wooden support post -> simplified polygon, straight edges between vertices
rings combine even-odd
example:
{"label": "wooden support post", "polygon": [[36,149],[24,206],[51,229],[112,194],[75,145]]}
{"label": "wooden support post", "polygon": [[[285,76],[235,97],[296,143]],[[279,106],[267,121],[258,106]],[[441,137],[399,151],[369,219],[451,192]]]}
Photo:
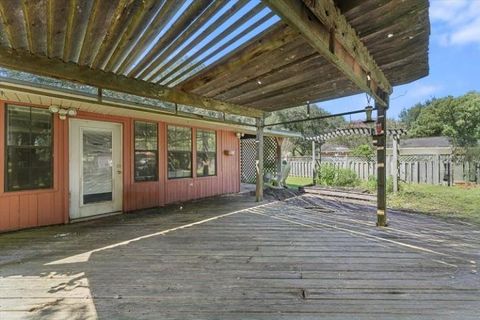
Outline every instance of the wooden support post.
{"label": "wooden support post", "polygon": [[282,169],[282,149],[283,137],[276,137],[276,159],[275,157],[276,165],[276,175],[275,179],[279,182],[281,181]]}
{"label": "wooden support post", "polygon": [[[376,103],[377,111],[376,133],[377,147],[377,226],[383,227],[387,225],[386,190],[386,131],[386,113],[387,107],[385,107],[380,104]],[[384,99],[388,102],[388,96]]]}
{"label": "wooden support post", "polygon": [[399,171],[399,164],[398,160],[399,150],[399,136],[395,134],[395,135],[392,136],[393,140],[392,149],[392,157],[393,169],[394,169],[392,173],[393,183],[393,192],[396,193],[398,192]]}
{"label": "wooden support post", "polygon": [[312,173],[313,183],[316,184],[316,153],[315,142],[313,139],[312,144]]}
{"label": "wooden support post", "polygon": [[256,171],[256,201],[259,202],[263,201],[263,200],[264,166],[264,119],[262,118],[256,118],[256,122],[257,130],[256,134],[257,148]]}

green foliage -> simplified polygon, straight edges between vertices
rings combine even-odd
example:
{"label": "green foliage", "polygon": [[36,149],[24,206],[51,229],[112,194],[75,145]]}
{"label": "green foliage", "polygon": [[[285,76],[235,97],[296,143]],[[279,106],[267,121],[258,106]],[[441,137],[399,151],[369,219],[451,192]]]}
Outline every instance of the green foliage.
{"label": "green foliage", "polygon": [[[367,181],[363,181],[361,184],[361,187],[371,193],[375,193],[377,190],[377,179],[376,177],[372,175],[373,176],[369,176]],[[393,191],[393,181],[392,177],[388,176],[386,180],[386,189],[387,193],[392,193]],[[400,190],[400,186],[399,184],[399,188]]]}
{"label": "green foliage", "polygon": [[452,138],[455,145],[460,147],[474,145],[480,140],[480,93],[476,92],[471,92],[456,98],[450,96],[443,98],[430,100],[423,104],[418,104],[408,110],[403,110],[400,116],[410,130],[409,135],[413,137],[424,137],[439,136],[443,135]]}
{"label": "green foliage", "polygon": [[348,187],[352,187],[359,186],[360,182],[355,172],[349,169],[337,168],[331,165],[323,164],[318,172],[318,178],[317,180],[319,185],[330,186]]}
{"label": "green foliage", "polygon": [[[336,117],[322,120],[318,120],[302,122],[292,123],[279,126],[277,129],[288,129],[292,131],[299,132],[307,136],[317,135],[337,128],[345,125],[346,121],[343,117]],[[270,123],[283,122],[298,119],[306,119],[307,115],[307,110],[306,106],[301,106],[280,111],[272,112],[266,120],[266,124]],[[311,142],[299,137],[298,139],[292,139],[293,150],[292,151],[293,155],[311,155]],[[314,104],[310,105],[310,117],[316,117],[331,114]]]}
{"label": "green foliage", "polygon": [[476,187],[454,186],[450,187],[438,185],[412,184],[402,184],[402,188],[398,194],[389,194],[387,200],[388,206],[397,209],[406,209],[429,214],[436,214],[444,216],[453,216],[466,219],[480,223],[480,187]]}
{"label": "green foliage", "polygon": [[406,126],[407,130],[411,128],[412,124],[416,121],[420,114],[423,108],[427,105],[431,103],[431,100],[427,100],[424,104],[420,103],[415,104],[414,106],[408,109],[405,108],[400,112],[399,117],[400,121]]}
{"label": "green foliage", "polygon": [[286,181],[288,187],[291,188],[296,188],[314,184],[312,178],[301,177],[297,177],[289,176]]}
{"label": "green foliage", "polygon": [[375,154],[372,146],[370,145],[372,144],[363,144],[359,145],[351,151],[350,155],[352,156],[361,157],[368,159],[368,161],[371,161],[373,158]]}

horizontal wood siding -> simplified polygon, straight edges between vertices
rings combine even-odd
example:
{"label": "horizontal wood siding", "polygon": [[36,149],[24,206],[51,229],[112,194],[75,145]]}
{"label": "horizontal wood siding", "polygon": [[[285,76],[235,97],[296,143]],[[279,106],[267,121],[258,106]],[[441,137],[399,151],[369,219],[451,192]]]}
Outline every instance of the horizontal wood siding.
{"label": "horizontal wood siding", "polygon": [[[227,193],[240,192],[239,141],[234,132],[217,130],[217,175],[210,177],[196,177],[195,171],[196,165],[196,158],[192,163],[194,170],[193,178],[168,180],[166,176],[167,158],[167,123],[158,122],[159,160],[158,172],[159,180],[151,182],[134,182],[134,119],[122,117],[83,112],[79,112],[77,118],[88,120],[116,122],[122,124],[123,139],[123,211],[125,212],[160,206],[170,203],[180,202]],[[5,102],[0,102],[0,223],[0,231],[14,230],[31,227],[65,223],[69,222],[69,210],[68,143],[68,121],[59,120],[57,116],[54,117],[54,187],[49,190],[41,190],[14,192],[4,192],[4,183],[5,117]],[[225,150],[234,151],[234,155],[228,156],[224,154]],[[197,128],[192,128],[193,138]],[[195,138],[192,145],[195,149]]]}

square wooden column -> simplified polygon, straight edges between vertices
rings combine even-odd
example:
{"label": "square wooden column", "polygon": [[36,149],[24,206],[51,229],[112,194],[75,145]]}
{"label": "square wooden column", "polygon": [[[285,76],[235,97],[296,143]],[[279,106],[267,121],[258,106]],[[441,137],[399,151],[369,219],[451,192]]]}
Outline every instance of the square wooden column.
{"label": "square wooden column", "polygon": [[[387,226],[387,219],[386,196],[386,134],[387,130],[386,125],[386,113],[388,106],[383,106],[377,103],[376,105],[377,111],[377,118],[375,130],[376,135],[377,147],[377,226],[383,227]],[[387,101],[388,103],[388,96]]]}
{"label": "square wooden column", "polygon": [[276,144],[276,154],[275,158],[276,166],[276,175],[275,180],[276,178],[279,182],[281,180],[282,162],[282,145],[284,138],[282,137],[277,137],[275,138]]}
{"label": "square wooden column", "polygon": [[256,118],[256,125],[257,129],[256,134],[257,149],[256,166],[256,201],[258,202],[263,201],[263,191],[264,169],[264,118]]}

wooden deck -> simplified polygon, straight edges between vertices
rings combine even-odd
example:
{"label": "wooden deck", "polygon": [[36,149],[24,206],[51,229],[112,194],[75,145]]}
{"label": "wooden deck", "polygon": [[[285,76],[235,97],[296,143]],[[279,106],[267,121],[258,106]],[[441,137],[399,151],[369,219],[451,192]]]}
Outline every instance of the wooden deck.
{"label": "wooden deck", "polygon": [[480,279],[476,267],[480,260],[480,227],[456,221],[447,221],[432,217],[395,212],[390,215],[390,228],[384,229],[374,228],[375,212],[373,207],[322,199],[314,195],[306,195],[281,202],[273,201],[257,206],[249,195],[236,195],[188,203],[181,208],[176,206],[71,225],[45,228],[0,235],[0,319],[288,319],[477,319],[480,308]]}

